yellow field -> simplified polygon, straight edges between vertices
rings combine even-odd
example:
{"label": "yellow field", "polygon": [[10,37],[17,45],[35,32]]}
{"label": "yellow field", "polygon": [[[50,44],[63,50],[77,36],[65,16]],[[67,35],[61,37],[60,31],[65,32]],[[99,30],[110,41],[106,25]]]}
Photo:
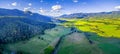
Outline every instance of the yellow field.
{"label": "yellow field", "polygon": [[65,20],[68,22],[63,23],[63,26],[70,27],[74,27],[78,29],[79,30],[86,32],[92,32],[96,33],[100,36],[105,37],[109,37],[120,38],[120,19],[111,19],[107,18],[105,19],[101,18],[103,19],[94,19],[90,18],[88,19],[62,19],[60,20]]}

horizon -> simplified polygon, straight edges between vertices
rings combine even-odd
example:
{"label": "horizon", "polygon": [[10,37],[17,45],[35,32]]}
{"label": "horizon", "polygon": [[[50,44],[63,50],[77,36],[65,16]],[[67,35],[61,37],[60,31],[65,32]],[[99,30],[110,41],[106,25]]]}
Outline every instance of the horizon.
{"label": "horizon", "polygon": [[[46,15],[39,13],[30,11],[30,12],[35,13],[46,16],[53,17],[58,17],[64,15],[77,14],[77,13],[64,14],[58,16],[54,16]],[[77,12],[80,13],[84,13],[82,14],[87,13],[89,14],[90,13],[103,13],[101,12]],[[7,9],[9,10],[17,10],[25,12],[22,10],[18,9]],[[109,12],[120,11],[120,10],[116,10],[112,11],[103,11],[105,12]],[[6,9],[8,8],[0,8],[1,9]]]}
{"label": "horizon", "polygon": [[53,0],[55,1],[47,0],[21,0],[23,1],[19,0],[11,0],[13,1],[9,0],[4,1],[6,0],[0,0],[1,6],[0,4],[0,8],[11,9],[16,9],[24,11],[30,11],[34,13],[38,13],[42,15],[50,16],[57,17],[55,16],[60,16],[66,14],[81,13],[93,13],[104,12],[108,12],[120,10],[120,0]]}
{"label": "horizon", "polygon": [[0,0],[0,54],[120,54],[120,0]]}

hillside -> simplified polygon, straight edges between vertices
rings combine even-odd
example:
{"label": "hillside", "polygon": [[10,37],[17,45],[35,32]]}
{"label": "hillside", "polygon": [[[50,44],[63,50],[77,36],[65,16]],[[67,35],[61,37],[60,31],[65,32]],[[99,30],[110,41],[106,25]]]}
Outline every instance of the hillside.
{"label": "hillside", "polygon": [[[50,17],[40,15],[36,13],[29,12],[25,13],[22,11],[16,9],[12,10],[4,9],[0,9],[0,18],[1,16],[0,21],[0,43],[13,43],[18,41],[27,40],[35,35],[37,35],[44,34],[44,30],[49,29],[55,27],[55,24],[50,24],[47,22],[52,22]],[[34,15],[29,15],[32,14]]]}
{"label": "hillside", "polygon": [[104,12],[92,13],[74,13],[72,14],[59,16],[58,18],[86,18],[91,17],[100,16],[113,15],[111,16],[115,15],[119,15],[120,13],[120,11],[114,11],[110,12]]}
{"label": "hillside", "polygon": [[0,8],[0,18],[9,17],[13,18],[14,17],[20,17],[27,18],[33,20],[44,22],[51,22],[51,17],[41,15],[37,13],[33,13],[29,11],[26,11],[26,12],[16,9],[6,9]]}

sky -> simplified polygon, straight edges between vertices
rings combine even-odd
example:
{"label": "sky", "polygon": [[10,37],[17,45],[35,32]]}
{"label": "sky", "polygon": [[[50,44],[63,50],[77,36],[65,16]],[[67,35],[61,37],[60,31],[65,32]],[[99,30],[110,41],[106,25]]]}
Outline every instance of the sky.
{"label": "sky", "polygon": [[65,14],[80,13],[87,13],[102,12],[106,12],[120,10],[120,0],[0,0],[0,8],[13,9],[18,9],[24,11],[29,11],[37,13],[44,15],[53,16],[59,16]]}

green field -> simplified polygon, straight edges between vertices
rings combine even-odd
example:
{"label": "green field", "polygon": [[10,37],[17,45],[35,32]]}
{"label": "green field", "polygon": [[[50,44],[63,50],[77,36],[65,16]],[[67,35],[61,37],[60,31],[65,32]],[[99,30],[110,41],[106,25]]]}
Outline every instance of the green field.
{"label": "green field", "polygon": [[50,54],[50,53],[54,48],[55,43],[56,45],[56,40],[63,35],[64,35],[70,32],[70,28],[60,27],[62,26],[58,26],[52,29],[46,30],[44,35],[39,35],[34,37],[29,40],[23,41],[17,42],[19,43],[10,44],[6,44],[4,48],[7,49],[5,50],[9,52],[2,53],[4,54],[8,53],[9,54],[12,52],[14,52],[26,54]]}
{"label": "green field", "polygon": [[107,18],[103,19],[105,18],[99,18],[101,19],[97,18],[99,19],[94,18],[90,18],[88,19],[60,19],[63,20],[69,21],[62,24],[67,27],[74,27],[78,29],[79,30],[86,32],[91,32],[96,33],[100,36],[105,37],[109,37],[120,38],[120,32],[119,34],[120,30],[120,19],[118,18],[113,19],[115,18]]}
{"label": "green field", "polygon": [[[60,45],[60,47],[58,51],[58,54],[120,54],[120,50],[119,52],[120,48],[120,39],[112,38],[106,38],[96,35],[98,34],[92,33],[87,33],[89,34],[88,39],[86,35],[85,37],[85,33],[74,33],[65,37]],[[92,42],[91,44],[89,41],[90,39]]]}
{"label": "green field", "polygon": [[90,35],[89,38],[90,40],[94,42],[94,44],[96,44],[99,48],[100,49],[102,50],[103,54],[120,54],[120,50],[119,52],[120,48],[120,39],[118,38],[105,38],[97,35],[93,33],[87,33]]}
{"label": "green field", "polygon": [[[78,32],[74,33],[65,37],[63,41],[60,46],[60,48],[58,52],[58,54],[99,54],[103,53],[98,47],[96,44],[90,44],[88,40],[84,34],[85,33],[76,33]],[[66,45],[66,43],[67,43],[67,44]]]}
{"label": "green field", "polygon": [[[63,26],[57,26],[54,28],[43,31],[46,33],[43,35],[37,35],[32,38],[28,40],[22,41],[15,43],[5,44],[4,47],[5,50],[7,50],[2,53],[5,54],[10,54],[15,52],[16,53],[21,54],[19,53],[26,54],[51,54],[53,50],[54,50],[57,43],[60,38],[61,37],[65,35],[65,36],[60,43],[59,46],[56,51],[57,51],[57,54],[120,54],[120,41],[119,37],[120,39],[120,33],[119,35],[120,29],[120,19],[108,19],[110,18],[102,19],[94,19],[88,18],[90,19],[62,19],[60,20],[64,20],[68,21],[66,22],[59,24]],[[76,32],[75,31],[71,34],[68,33],[71,33],[73,27],[77,28]],[[77,30],[81,31],[82,32],[78,32]]]}
{"label": "green field", "polygon": [[[120,51],[119,51],[120,50],[120,39],[119,39],[120,38],[120,33],[119,32],[120,32],[120,19],[119,18],[116,18],[114,19],[112,18],[110,19],[110,18],[101,18],[101,19],[98,19],[98,18],[89,18],[89,19],[65,19],[65,18],[62,18],[61,20],[66,20],[67,22],[65,22],[63,24],[60,24],[66,27],[74,27],[77,28],[79,31],[83,31],[84,33],[87,33],[87,35],[78,35],[78,36],[85,36],[94,43],[93,44],[84,44],[84,43],[89,43],[87,41],[85,41],[86,39],[83,39],[84,41],[82,41],[83,43],[81,45],[79,40],[79,44],[76,44],[77,41],[76,41],[73,44],[72,41],[74,41],[75,39],[73,39],[73,38],[75,38],[75,35],[73,35],[71,37],[66,37],[66,39],[63,41],[60,51],[59,51],[59,54],[64,54],[65,51],[65,54],[73,54],[78,52],[78,54],[81,53],[81,54],[120,54]],[[73,39],[71,42],[70,39]],[[69,43],[69,44],[65,44],[65,43]],[[73,38],[71,38],[71,37],[74,36]],[[84,46],[82,46],[83,44]],[[80,40],[80,38],[79,39]],[[84,47],[82,48],[82,47]],[[68,49],[66,50],[66,49]],[[82,51],[82,50],[84,50]],[[68,41],[69,40],[69,41]],[[82,47],[81,47],[82,46]],[[96,50],[96,51],[95,51]]]}

